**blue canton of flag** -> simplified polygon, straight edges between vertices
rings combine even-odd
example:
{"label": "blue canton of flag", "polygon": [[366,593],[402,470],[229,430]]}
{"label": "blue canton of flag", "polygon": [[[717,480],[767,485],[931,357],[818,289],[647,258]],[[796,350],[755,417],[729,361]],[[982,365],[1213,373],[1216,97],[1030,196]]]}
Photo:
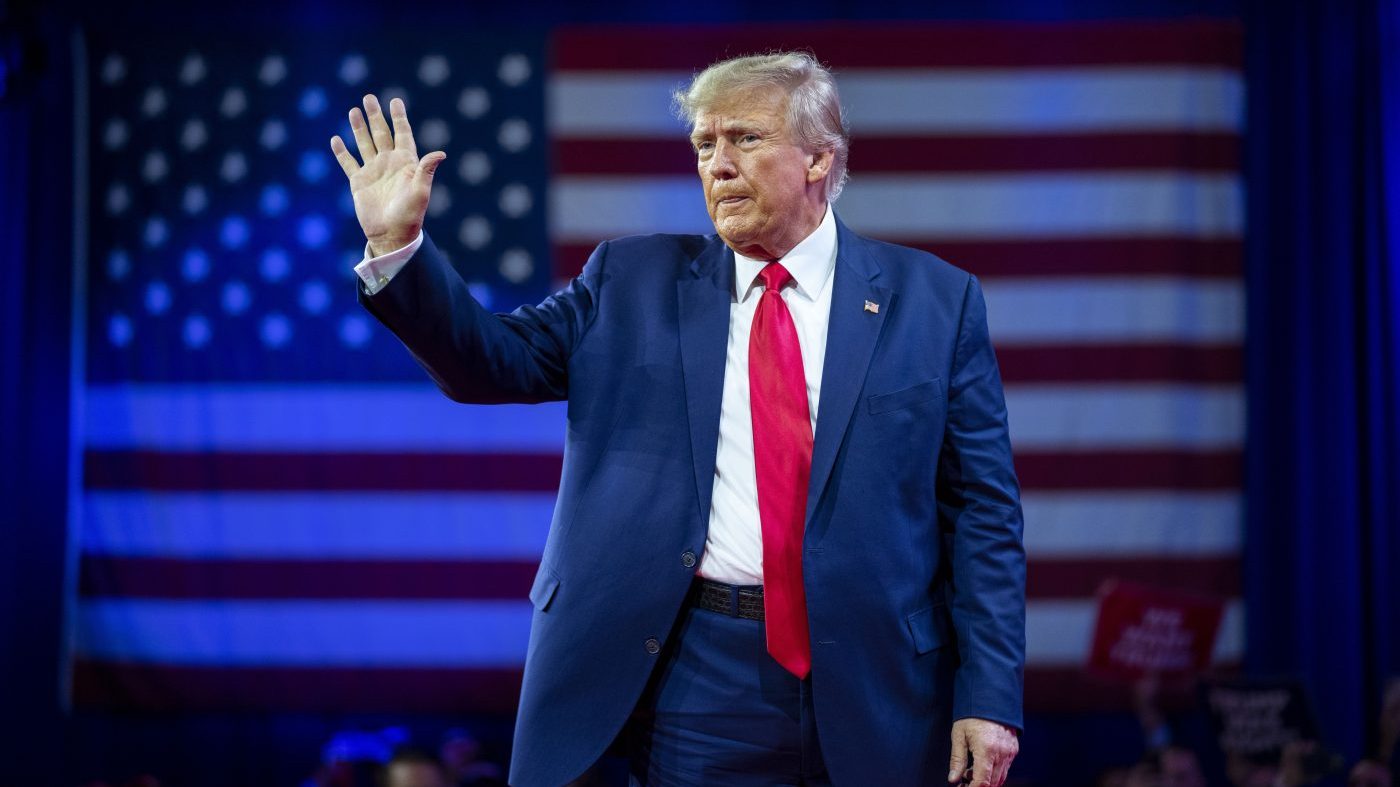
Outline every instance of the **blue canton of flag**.
{"label": "blue canton of flag", "polygon": [[201,47],[153,41],[94,42],[91,105],[89,372],[91,381],[421,380],[421,370],[354,302],[352,266],[362,258],[363,243],[344,178],[328,149],[331,134],[351,139],[345,114],[367,92],[406,100],[422,154],[439,148],[449,152],[434,185],[427,228],[484,302],[506,309],[543,297],[551,279],[545,215],[547,170],[542,39],[493,35],[473,38],[455,35],[400,51],[366,41],[336,49],[260,42]]}

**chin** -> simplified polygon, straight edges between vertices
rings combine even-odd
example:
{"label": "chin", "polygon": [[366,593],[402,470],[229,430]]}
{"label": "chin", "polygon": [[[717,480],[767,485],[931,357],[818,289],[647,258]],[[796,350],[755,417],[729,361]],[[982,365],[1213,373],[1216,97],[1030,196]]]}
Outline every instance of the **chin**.
{"label": "chin", "polygon": [[735,217],[728,217],[714,223],[719,234],[729,242],[742,242],[751,240],[754,234],[751,222],[740,220]]}

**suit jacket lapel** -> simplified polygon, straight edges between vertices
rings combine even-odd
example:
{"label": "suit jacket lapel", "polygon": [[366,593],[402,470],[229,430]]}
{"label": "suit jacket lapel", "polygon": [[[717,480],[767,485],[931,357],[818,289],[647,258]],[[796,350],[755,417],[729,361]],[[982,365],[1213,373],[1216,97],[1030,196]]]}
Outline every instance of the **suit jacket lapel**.
{"label": "suit jacket lapel", "polygon": [[682,364],[696,485],[702,524],[707,523],[711,505],[726,360],[734,264],[732,253],[716,236],[691,265],[688,278],[682,278],[677,285],[679,307],[678,311]]}
{"label": "suit jacket lapel", "polygon": [[[891,306],[893,290],[873,283],[881,270],[868,251],[864,240],[847,228],[837,217],[838,247],[811,469],[806,514],[808,525],[828,479],[863,385],[880,331]],[[874,313],[865,307],[866,301],[877,306]]]}

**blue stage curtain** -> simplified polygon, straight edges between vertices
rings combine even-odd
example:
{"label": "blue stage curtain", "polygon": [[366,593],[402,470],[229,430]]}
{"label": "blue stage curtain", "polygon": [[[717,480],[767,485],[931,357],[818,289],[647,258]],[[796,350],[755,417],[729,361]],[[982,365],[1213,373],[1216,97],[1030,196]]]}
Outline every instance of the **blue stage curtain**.
{"label": "blue stage curtain", "polygon": [[1248,406],[1245,574],[1247,605],[1247,669],[1255,675],[1300,675],[1320,718],[1323,741],[1353,760],[1374,751],[1379,701],[1386,677],[1400,674],[1400,272],[1400,8],[1391,0],[1362,0],[1340,3],[1253,3],[1247,9],[1248,88],[1247,177],[1247,368]]}
{"label": "blue stage curtain", "polygon": [[0,69],[0,444],[0,764],[0,784],[55,784],[63,762],[62,663],[63,588],[67,532],[66,514],[73,217],[72,181],[74,177],[69,29],[16,7],[0,12],[0,46],[5,63]]}

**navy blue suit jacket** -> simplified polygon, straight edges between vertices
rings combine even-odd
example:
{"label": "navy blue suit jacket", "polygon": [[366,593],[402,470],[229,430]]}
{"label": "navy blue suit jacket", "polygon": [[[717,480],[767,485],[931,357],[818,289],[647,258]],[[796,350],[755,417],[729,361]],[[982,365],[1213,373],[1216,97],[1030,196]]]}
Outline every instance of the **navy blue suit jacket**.
{"label": "navy blue suit jacket", "polygon": [[[950,721],[970,715],[1021,727],[1025,567],[1018,485],[1014,475],[1001,380],[987,330],[983,297],[975,278],[929,254],[864,238],[838,222],[838,250],[810,481],[803,566],[813,655],[811,679],[818,730],[829,772],[836,784],[940,784],[947,777]],[[534,610],[511,768],[513,785],[559,785],[578,777],[602,755],[626,721],[659,658],[645,643],[666,639],[696,571],[682,555],[703,552],[710,509],[734,272],[733,253],[715,236],[657,235],[618,239],[598,246],[576,280],[541,304],[498,315],[484,310],[430,240],[378,294],[359,293],[361,303],[398,336],[444,392],[460,403],[567,401],[567,432],[558,500],[531,598]]]}

